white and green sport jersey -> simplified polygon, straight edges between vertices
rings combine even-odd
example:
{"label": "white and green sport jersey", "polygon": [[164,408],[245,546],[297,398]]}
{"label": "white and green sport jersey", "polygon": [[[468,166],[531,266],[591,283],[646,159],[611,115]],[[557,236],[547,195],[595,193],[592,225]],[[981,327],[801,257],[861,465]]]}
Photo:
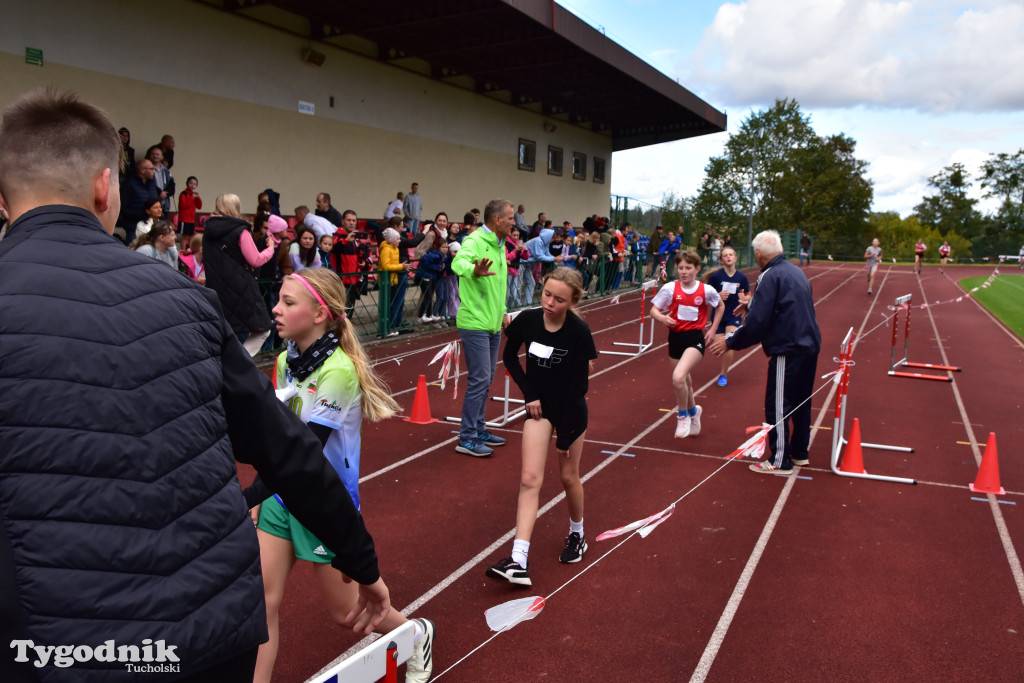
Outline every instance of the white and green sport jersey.
{"label": "white and green sport jersey", "polygon": [[286,401],[288,406],[303,422],[323,425],[333,430],[324,447],[324,455],[333,466],[345,485],[357,509],[360,505],[358,490],[361,429],[361,391],[356,370],[352,361],[339,347],[311,374],[302,381],[296,380],[288,369],[285,351],[278,356],[276,367],[276,388],[283,389],[290,386],[297,394]]}

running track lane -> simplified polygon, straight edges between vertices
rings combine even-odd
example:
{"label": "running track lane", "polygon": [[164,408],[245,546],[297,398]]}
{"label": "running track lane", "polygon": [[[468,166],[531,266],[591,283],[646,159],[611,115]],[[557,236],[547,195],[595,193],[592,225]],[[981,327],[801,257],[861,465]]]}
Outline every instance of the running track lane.
{"label": "running track lane", "polygon": [[[942,439],[934,420],[918,426],[907,405],[936,400],[936,390],[950,394],[949,385],[884,377],[890,335],[883,328],[856,350],[849,416],[861,416],[866,440],[918,446],[915,455],[864,453],[869,470],[922,478],[918,487],[840,479],[824,472],[830,433],[819,431],[812,452],[811,480],[797,480],[709,673],[711,680],[774,671],[773,679],[812,679],[834,671],[840,677],[896,678],[898,673],[970,672],[980,650],[963,645],[934,650],[939,638],[972,642],[970,632],[982,628],[977,640],[989,643],[980,669],[996,679],[1019,652],[1001,638],[983,640],[998,624],[1019,630],[1021,603],[1004,599],[1016,591],[998,538],[986,503],[973,502],[963,484],[972,479],[977,467],[960,464],[970,476],[936,467],[947,459],[931,453],[927,441]],[[645,540],[633,539],[557,595],[539,618],[503,635],[450,673],[445,680],[477,680],[528,663],[530,674],[576,672],[586,680],[676,680],[694,671],[786,480],[752,474],[739,462],[727,468],[677,506],[677,514]],[[430,499],[411,515],[397,493],[405,488],[381,476],[379,496],[364,485],[364,507],[379,544],[385,575],[400,607],[422,594],[417,587],[464,562],[512,527],[518,466],[517,436],[498,458],[480,462],[440,449],[392,472],[406,480],[419,479],[411,497]],[[630,450],[636,458],[618,458],[587,483],[589,536],[659,510],[720,464],[720,456],[742,440],[742,427],[760,421],[764,358],[756,352],[732,372],[730,387],[704,389],[705,433],[694,439],[674,441],[668,420]],[[539,520],[530,565],[536,577],[534,592],[512,592],[481,576],[485,565],[507,552],[506,546],[419,610],[439,622],[438,671],[487,638],[482,609],[520,594],[546,594],[580,570],[554,561],[565,531],[564,504]],[[663,347],[634,362],[629,375],[607,373],[593,381],[590,395],[592,438],[622,444],[662,417],[671,397]],[[828,292],[856,273],[853,268],[812,268],[825,339],[820,374],[832,369],[826,359],[848,326],[858,326],[869,303],[858,281]],[[355,639],[327,623],[326,615],[308,615],[315,638],[302,649],[323,659],[336,642],[338,652]],[[995,390],[991,407],[981,407],[985,420],[1008,422],[1008,407]],[[876,427],[864,402],[891,397],[899,409],[878,412]],[[913,280],[895,269],[877,300],[889,303],[898,292],[889,285]],[[771,632],[799,645],[799,658],[765,642]],[[1007,464],[1011,441],[1000,436],[1004,486],[1015,491]],[[1011,536],[1020,540],[1019,515],[1013,506],[1003,506]],[[561,490],[550,465],[541,500],[550,500]],[[697,367],[700,387],[718,374],[711,358]],[[586,452],[585,471],[607,457],[596,444]],[[966,370],[957,383],[969,404],[976,399],[965,382]],[[586,563],[596,560],[608,544],[592,544]],[[979,313],[955,332],[987,324]],[[765,580],[786,582],[786,591],[765,590]],[[645,645],[661,646],[663,658],[644,655]],[[912,350],[927,353],[924,337],[913,337]],[[915,310],[915,333],[924,330],[925,317]],[[824,391],[812,405],[816,416],[824,403]],[[959,446],[959,458],[971,459],[969,446]],[[304,592],[294,576],[289,595]],[[283,613],[285,626],[303,617]],[[875,310],[865,330],[883,319]]]}

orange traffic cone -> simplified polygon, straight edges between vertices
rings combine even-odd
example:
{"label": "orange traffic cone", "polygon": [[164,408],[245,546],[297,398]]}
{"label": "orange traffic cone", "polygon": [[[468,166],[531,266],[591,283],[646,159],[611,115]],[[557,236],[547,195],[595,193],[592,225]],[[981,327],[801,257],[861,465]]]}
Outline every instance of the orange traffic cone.
{"label": "orange traffic cone", "polygon": [[854,418],[852,424],[850,436],[843,454],[842,463],[839,469],[843,472],[861,474],[866,474],[863,463],[860,429],[858,418]]}
{"label": "orange traffic cone", "polygon": [[1000,483],[997,449],[995,434],[990,432],[979,470],[975,482],[969,487],[972,492],[989,493],[1000,495],[1007,493]]}
{"label": "orange traffic cone", "polygon": [[404,418],[404,421],[416,424],[429,424],[437,421],[437,419],[431,417],[431,413],[425,375],[421,374],[419,377],[410,418]]}

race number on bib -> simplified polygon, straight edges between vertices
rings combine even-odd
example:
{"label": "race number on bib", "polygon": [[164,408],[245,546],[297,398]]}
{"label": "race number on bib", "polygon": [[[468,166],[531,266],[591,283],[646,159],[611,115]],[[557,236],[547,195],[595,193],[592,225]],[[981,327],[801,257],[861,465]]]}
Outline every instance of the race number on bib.
{"label": "race number on bib", "polygon": [[532,342],[529,347],[529,354],[542,359],[547,359],[551,357],[553,351],[553,347],[542,344],[536,342]]}
{"label": "race number on bib", "polygon": [[737,294],[738,290],[738,283],[732,282],[725,282],[721,284],[723,288],[722,292],[727,295]]}
{"label": "race number on bib", "polygon": [[676,319],[680,321],[698,321],[699,311],[698,307],[683,305],[678,306]]}

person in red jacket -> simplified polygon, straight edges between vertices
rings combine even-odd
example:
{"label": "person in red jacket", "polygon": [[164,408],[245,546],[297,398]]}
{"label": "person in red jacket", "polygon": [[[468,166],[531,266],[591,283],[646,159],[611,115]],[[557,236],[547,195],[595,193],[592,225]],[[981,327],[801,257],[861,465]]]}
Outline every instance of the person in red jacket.
{"label": "person in red jacket", "polygon": [[358,220],[356,212],[351,210],[346,210],[342,215],[342,224],[340,229],[344,232],[344,237],[335,241],[332,251],[335,257],[334,261],[336,270],[346,288],[346,314],[349,318],[353,316],[355,305],[361,295],[363,277],[360,273],[360,247],[357,237],[357,228]]}
{"label": "person in red jacket", "polygon": [[195,233],[196,211],[202,209],[203,204],[202,199],[197,191],[198,181],[195,176],[190,176],[186,182],[186,189],[180,193],[178,203],[179,251],[184,251],[186,243],[190,242],[191,238]]}

